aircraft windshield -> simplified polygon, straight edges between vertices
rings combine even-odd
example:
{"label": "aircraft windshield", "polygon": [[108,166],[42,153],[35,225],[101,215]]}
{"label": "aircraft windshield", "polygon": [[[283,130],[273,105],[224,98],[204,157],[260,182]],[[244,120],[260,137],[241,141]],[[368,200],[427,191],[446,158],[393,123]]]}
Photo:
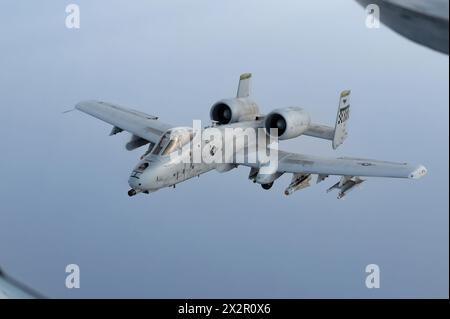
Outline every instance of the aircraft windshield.
{"label": "aircraft windshield", "polygon": [[158,155],[161,151],[166,145],[170,139],[170,133],[168,132],[162,137],[160,141],[155,147],[152,152],[152,154]]}
{"label": "aircraft windshield", "polygon": [[175,151],[180,150],[193,139],[194,136],[192,130],[183,130],[185,131],[168,132],[164,134],[157,146],[153,149],[152,154],[165,156]]}

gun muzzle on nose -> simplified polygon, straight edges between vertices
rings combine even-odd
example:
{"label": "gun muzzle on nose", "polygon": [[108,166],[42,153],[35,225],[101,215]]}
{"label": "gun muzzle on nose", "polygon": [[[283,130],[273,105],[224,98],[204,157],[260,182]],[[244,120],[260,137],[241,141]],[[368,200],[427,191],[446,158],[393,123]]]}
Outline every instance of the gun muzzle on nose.
{"label": "gun muzzle on nose", "polygon": [[141,192],[140,190],[130,189],[128,192],[128,196],[129,196],[131,197],[136,195]]}

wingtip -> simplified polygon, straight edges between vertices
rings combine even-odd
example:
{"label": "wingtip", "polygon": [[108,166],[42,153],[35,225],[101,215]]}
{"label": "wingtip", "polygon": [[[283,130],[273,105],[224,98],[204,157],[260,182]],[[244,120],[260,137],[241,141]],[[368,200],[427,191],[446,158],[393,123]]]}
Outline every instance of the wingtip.
{"label": "wingtip", "polygon": [[62,112],[62,114],[66,114],[71,112],[75,110],[75,108],[71,108],[73,109],[69,109]]}
{"label": "wingtip", "polygon": [[74,109],[81,111],[83,111],[93,106],[94,105],[99,103],[102,104],[103,102],[95,100],[85,100],[77,103],[74,107]]}
{"label": "wingtip", "polygon": [[240,80],[244,80],[249,79],[252,77],[252,73],[244,73],[240,75]]}
{"label": "wingtip", "polygon": [[90,101],[82,101],[78,102],[76,105],[75,103],[74,109],[79,110],[84,106],[82,105],[84,105],[88,102]]}
{"label": "wingtip", "polygon": [[341,97],[345,97],[351,94],[351,90],[345,90],[341,92]]}
{"label": "wingtip", "polygon": [[428,172],[427,168],[423,165],[419,165],[410,175],[409,177],[412,179],[419,179],[425,176]]}

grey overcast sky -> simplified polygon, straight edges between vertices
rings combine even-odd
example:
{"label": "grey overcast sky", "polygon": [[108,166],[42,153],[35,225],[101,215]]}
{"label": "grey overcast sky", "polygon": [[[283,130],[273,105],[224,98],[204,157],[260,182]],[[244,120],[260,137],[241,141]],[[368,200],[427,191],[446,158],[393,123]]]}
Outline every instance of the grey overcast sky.
{"label": "grey overcast sky", "polygon": [[[49,297],[248,298],[369,298],[448,297],[449,279],[449,164],[449,93],[449,57],[412,43],[383,26],[379,29],[366,29],[364,11],[355,1],[268,1],[264,0],[122,1],[99,0],[47,1],[1,0],[0,5],[0,107],[2,111],[0,185],[0,266],[13,276]],[[425,164],[430,172],[422,181],[371,179],[341,202],[334,195],[324,193],[334,179],[286,197],[282,194],[291,176],[282,176],[268,193],[249,181],[246,167],[223,174],[213,172],[151,195],[128,198],[128,175],[144,150],[125,152],[126,132],[109,138],[109,125],[77,112],[61,114],[82,99],[100,99],[139,109],[176,125],[190,125],[193,118],[208,121],[209,108],[217,99],[235,95],[239,73],[253,72],[253,93],[265,113],[276,107],[299,105],[309,110],[314,121],[333,124],[340,90],[352,88],[352,111],[348,140],[335,152],[328,142],[305,137],[282,143],[281,148],[301,153],[334,156],[355,156]],[[65,6],[72,2],[81,6],[81,29],[65,29]],[[81,289],[65,289],[65,265],[75,263],[81,267]],[[365,265],[375,263],[381,268],[381,289],[365,288]]]}

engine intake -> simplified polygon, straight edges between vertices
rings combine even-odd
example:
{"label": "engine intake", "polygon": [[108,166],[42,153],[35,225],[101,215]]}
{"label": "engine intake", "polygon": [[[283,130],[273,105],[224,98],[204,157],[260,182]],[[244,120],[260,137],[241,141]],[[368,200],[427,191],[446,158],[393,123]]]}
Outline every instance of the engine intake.
{"label": "engine intake", "polygon": [[[281,140],[289,139],[297,137],[304,133],[309,127],[311,121],[308,113],[301,108],[297,107],[289,107],[274,110],[266,116],[265,123],[265,127],[267,134],[276,136]],[[271,133],[271,129],[277,129],[277,133],[273,132]]]}
{"label": "engine intake", "polygon": [[219,101],[213,105],[210,111],[210,116],[211,120],[223,125],[238,122],[255,120],[259,113],[259,109],[256,103],[247,98],[237,98],[233,99],[224,99]]}

